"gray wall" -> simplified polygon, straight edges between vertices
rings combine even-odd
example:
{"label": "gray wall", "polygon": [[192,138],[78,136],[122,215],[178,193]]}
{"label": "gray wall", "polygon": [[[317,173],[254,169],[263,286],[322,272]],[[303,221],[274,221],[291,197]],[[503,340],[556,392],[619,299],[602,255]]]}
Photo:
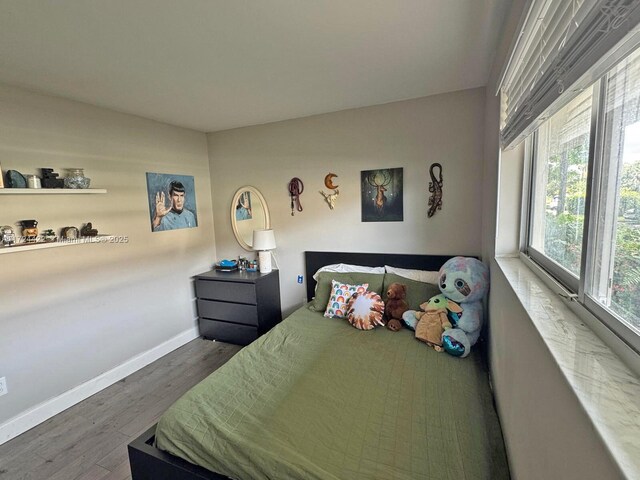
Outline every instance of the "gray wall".
{"label": "gray wall", "polygon": [[[303,302],[304,287],[296,283],[297,275],[304,273],[303,254],[304,250],[316,250],[478,255],[481,247],[483,130],[477,127],[483,123],[485,91],[481,88],[400,102],[208,134],[217,251],[219,258],[232,257],[242,254],[255,255],[240,248],[233,235],[229,217],[230,204],[236,188],[248,184],[257,187],[268,201],[277,243],[276,254],[279,262],[283,308],[286,314]],[[388,167],[404,167],[404,222],[361,223],[360,171]],[[443,209],[430,219],[427,218],[429,167],[435,161],[443,165],[444,183]],[[340,193],[335,210],[329,209],[318,190],[326,190],[322,180],[329,171],[337,174]],[[300,200],[305,211],[291,215],[287,184],[292,177],[300,177],[306,186]]]}
{"label": "gray wall", "polygon": [[[0,85],[0,160],[3,170],[16,169],[26,174],[39,173],[38,167],[53,167],[59,172],[68,167],[84,167],[94,186],[109,189],[105,195],[34,196],[28,195],[0,196],[0,225],[13,224],[22,219],[37,218],[41,228],[58,228],[91,221],[100,232],[129,237],[129,244],[84,245],[2,254],[0,260],[3,281],[0,290],[0,375],[7,378],[9,394],[0,397],[0,427],[11,418],[97,377],[176,336],[195,327],[190,277],[209,268],[216,255],[215,250],[206,138],[204,134],[57,98]],[[146,171],[195,175],[199,228],[152,233],[150,229],[145,175]]]}
{"label": "gray wall", "polygon": [[[495,262],[489,262],[491,267],[491,288],[489,306],[490,330],[490,365],[495,396],[510,463],[512,476],[515,480],[619,478],[619,471],[608,454],[607,449],[541,337],[529,318],[502,272]],[[524,0],[514,2],[499,45],[486,92],[485,144],[482,252],[487,261],[497,255],[518,255],[521,192],[523,169],[523,146],[507,151],[500,151],[499,141],[500,99],[495,95],[497,82],[517,28],[521,12],[528,2]]]}

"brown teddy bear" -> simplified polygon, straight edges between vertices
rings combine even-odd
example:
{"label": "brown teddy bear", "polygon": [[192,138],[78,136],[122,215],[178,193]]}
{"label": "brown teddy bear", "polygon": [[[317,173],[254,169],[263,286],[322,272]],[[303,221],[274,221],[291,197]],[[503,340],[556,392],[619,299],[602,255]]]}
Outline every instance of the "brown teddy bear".
{"label": "brown teddy bear", "polygon": [[392,331],[399,331],[402,327],[402,315],[410,308],[405,300],[406,296],[406,285],[398,283],[393,283],[388,287],[387,294],[387,300],[385,304],[385,315],[387,319],[387,328]]}

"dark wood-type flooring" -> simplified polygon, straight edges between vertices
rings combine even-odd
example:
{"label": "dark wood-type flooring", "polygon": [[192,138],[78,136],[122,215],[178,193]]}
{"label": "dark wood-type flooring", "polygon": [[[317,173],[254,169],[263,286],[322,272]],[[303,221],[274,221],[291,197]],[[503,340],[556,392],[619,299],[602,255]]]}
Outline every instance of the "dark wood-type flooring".
{"label": "dark wood-type flooring", "polygon": [[225,343],[196,339],[153,363],[19,436],[0,446],[0,480],[123,480],[131,478],[128,461],[127,444],[155,423],[164,411],[191,387],[222,365],[242,347]]}

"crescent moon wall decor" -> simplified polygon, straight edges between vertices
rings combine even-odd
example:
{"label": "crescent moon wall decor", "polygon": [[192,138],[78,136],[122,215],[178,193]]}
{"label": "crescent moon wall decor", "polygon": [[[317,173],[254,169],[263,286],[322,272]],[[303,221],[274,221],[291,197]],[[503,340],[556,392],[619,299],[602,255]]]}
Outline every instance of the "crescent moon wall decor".
{"label": "crescent moon wall decor", "polygon": [[339,176],[333,173],[328,173],[325,177],[324,181],[325,185],[328,189],[333,190],[333,193],[326,194],[322,191],[318,192],[323,196],[329,207],[332,211],[334,209],[337,198],[339,194],[338,185],[333,185],[333,178]]}
{"label": "crescent moon wall decor", "polygon": [[325,181],[324,179],[325,186],[329,189],[335,190],[338,189],[339,185],[334,185],[333,182],[333,178],[337,177],[339,176],[333,173],[329,173],[329,174],[325,176]]}

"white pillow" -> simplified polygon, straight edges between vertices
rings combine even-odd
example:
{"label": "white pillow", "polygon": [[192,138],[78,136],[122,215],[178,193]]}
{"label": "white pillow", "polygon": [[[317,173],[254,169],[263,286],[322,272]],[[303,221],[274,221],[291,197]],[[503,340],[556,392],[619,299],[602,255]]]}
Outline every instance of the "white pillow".
{"label": "white pillow", "polygon": [[386,272],[398,275],[405,278],[425,283],[433,284],[438,286],[439,280],[439,271],[431,271],[410,269],[406,269],[385,265]]}
{"label": "white pillow", "polygon": [[315,274],[313,275],[313,279],[317,281],[319,273],[323,272],[346,273],[351,272],[364,273],[385,274],[385,267],[370,267],[358,265],[345,264],[341,263],[337,264],[328,265],[324,266],[317,270]]}

